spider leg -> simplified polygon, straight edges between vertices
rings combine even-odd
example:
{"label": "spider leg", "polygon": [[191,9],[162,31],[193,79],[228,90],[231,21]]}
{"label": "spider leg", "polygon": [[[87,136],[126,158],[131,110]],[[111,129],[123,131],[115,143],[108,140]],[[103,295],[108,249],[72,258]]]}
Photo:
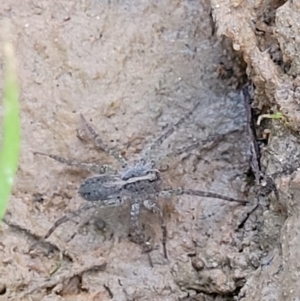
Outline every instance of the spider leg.
{"label": "spider leg", "polygon": [[87,121],[82,114],[80,116],[84,125],[88,131],[88,132],[92,138],[95,146],[100,149],[107,153],[111,156],[115,158],[118,162],[122,164],[122,166],[126,166],[127,164],[127,160],[117,151],[112,149],[101,139],[99,135],[96,131]]}
{"label": "spider leg", "polygon": [[56,155],[48,154],[41,152],[34,152],[34,155],[40,155],[49,157],[61,163],[84,170],[86,170],[94,172],[98,174],[103,174],[109,171],[113,171],[115,172],[113,168],[111,166],[107,165],[101,165],[90,163],[86,163],[78,161],[74,159],[69,159],[61,157]]}
{"label": "spider leg", "polygon": [[57,227],[66,222],[70,220],[74,217],[78,216],[92,208],[98,207],[97,208],[109,207],[113,207],[122,205],[123,201],[123,199],[117,198],[116,199],[112,199],[105,201],[90,201],[86,204],[77,210],[68,213],[63,216],[56,221],[53,226],[49,229],[47,233],[44,237],[45,239],[49,237],[55,230]]}
{"label": "spider leg", "polygon": [[133,242],[138,244],[142,246],[144,252],[150,252],[152,249],[152,247],[148,241],[146,241],[145,236],[142,232],[139,222],[140,206],[140,202],[136,200],[133,200],[131,204],[130,218],[131,222],[131,239]]}
{"label": "spider leg", "polygon": [[61,225],[72,219],[73,217],[78,216],[84,212],[94,207],[96,207],[96,204],[94,203],[88,203],[76,211],[70,212],[66,214],[57,220],[54,224],[48,231],[44,237],[44,239],[45,239],[49,238],[52,233]]}
{"label": "spider leg", "polygon": [[153,212],[157,214],[160,220],[162,232],[162,241],[164,256],[167,260],[167,254],[166,244],[167,238],[167,230],[163,215],[161,210],[158,205],[154,202],[150,200],[145,200],[143,203],[144,207]]}
{"label": "spider leg", "polygon": [[142,157],[149,157],[150,153],[155,149],[160,146],[163,142],[165,140],[171,135],[188,119],[194,112],[201,103],[200,101],[198,102],[197,102],[191,110],[190,110],[182,117],[171,127],[164,133],[153,142],[151,144],[145,151],[145,156]]}
{"label": "spider leg", "polygon": [[[195,149],[197,149],[201,147],[203,148],[207,148],[208,147],[209,149],[213,147],[217,144],[224,140],[228,135],[240,132],[240,129],[236,130],[234,130],[227,132],[229,133],[213,135],[205,139],[200,139],[193,143],[187,146],[176,150],[167,155],[168,157],[176,155],[174,156],[180,155],[184,153],[190,153]],[[212,144],[210,146],[206,145],[208,144]]]}
{"label": "spider leg", "polygon": [[178,189],[168,189],[160,191],[159,194],[160,197],[169,197],[173,195],[188,195],[199,196],[203,197],[219,199],[224,200],[231,202],[235,202],[240,203],[245,205],[250,202],[244,200],[240,200],[229,197],[215,193],[198,190],[186,189],[180,188]]}

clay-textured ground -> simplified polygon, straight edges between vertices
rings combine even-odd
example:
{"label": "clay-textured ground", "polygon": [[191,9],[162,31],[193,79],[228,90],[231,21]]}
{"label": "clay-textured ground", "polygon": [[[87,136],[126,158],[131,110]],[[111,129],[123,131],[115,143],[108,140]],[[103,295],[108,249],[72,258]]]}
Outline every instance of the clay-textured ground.
{"label": "clay-textured ground", "polygon": [[[236,228],[249,208],[219,200],[183,196],[158,201],[163,209],[168,230],[168,262],[163,258],[159,221],[152,213],[143,212],[141,218],[145,231],[157,247],[150,255],[154,267],[139,246],[128,239],[129,207],[104,209],[82,215],[79,225],[71,221],[59,227],[48,240],[62,250],[66,249],[73,262],[55,250],[39,246],[31,249],[38,236],[43,236],[56,220],[68,211],[76,209],[86,203],[76,194],[80,183],[89,173],[68,168],[48,158],[33,155],[33,151],[41,151],[89,162],[109,163],[121,169],[110,157],[77,139],[75,130],[81,127],[80,112],[92,123],[105,141],[118,149],[130,160],[139,159],[138,153],[168,126],[175,122],[197,102],[202,103],[187,122],[163,144],[153,159],[169,166],[163,177],[167,185],[214,191],[232,197],[246,199],[248,190],[245,173],[249,166],[249,141],[245,130],[246,118],[242,94],[233,91],[241,80],[239,70],[232,54],[214,33],[210,4],[203,1],[82,1],[61,1],[55,4],[47,1],[25,1],[10,0],[1,6],[1,17],[10,20],[19,64],[19,76],[21,88],[22,150],[19,170],[6,219],[11,225],[2,224],[0,235],[0,300],[233,300],[237,298],[245,300],[279,300],[288,291],[295,295],[297,276],[292,264],[297,255],[297,226],[296,201],[287,212],[291,215],[284,225],[286,215],[285,204],[288,179],[276,181],[283,203],[259,208],[240,229]],[[297,159],[297,140],[280,124],[273,130],[270,141],[271,163],[267,163],[269,152],[264,158],[271,174],[282,167],[276,162],[293,164]],[[248,10],[243,9],[241,3],[212,2],[213,15],[217,22],[219,32],[233,38],[229,29],[234,26],[236,11],[247,16]],[[204,137],[241,130],[227,135],[222,141],[177,157],[165,158],[171,152]],[[297,175],[292,182],[292,195],[297,196]],[[290,254],[282,269],[282,254]],[[232,6],[232,19],[223,18],[231,15],[225,8]],[[250,61],[245,57],[249,69],[255,60]],[[287,277],[289,271],[295,276],[292,280]],[[280,242],[280,231],[284,224],[282,238]],[[251,192],[248,200],[255,202]]]}

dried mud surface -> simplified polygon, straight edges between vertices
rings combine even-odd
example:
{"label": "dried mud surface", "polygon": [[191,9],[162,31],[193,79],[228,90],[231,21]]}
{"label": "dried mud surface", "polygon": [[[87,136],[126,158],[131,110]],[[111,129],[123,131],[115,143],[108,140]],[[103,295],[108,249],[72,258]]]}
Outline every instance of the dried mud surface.
{"label": "dried mud surface", "polygon": [[[242,52],[246,61],[248,74],[256,86],[255,105],[264,111],[280,107],[282,111],[291,118],[290,127],[296,129],[296,110],[286,113],[282,98],[277,98],[281,85],[294,84],[288,79],[297,71],[297,61],[293,55],[288,32],[278,29],[277,36],[270,35],[270,39],[260,38],[261,45],[277,45],[273,55],[280,53],[280,45],[284,44],[287,54],[274,63],[267,53],[258,48],[256,33],[250,25],[254,14],[263,15],[263,3],[257,3],[254,12],[247,8],[248,2],[204,1],[84,1],[63,1],[54,4],[47,1],[25,1],[10,0],[1,6],[0,15],[11,22],[13,33],[12,39],[17,51],[21,90],[22,148],[20,165],[6,220],[9,225],[2,223],[0,231],[0,300],[241,300],[290,300],[297,295],[297,266],[292,263],[297,256],[298,176],[287,176],[276,180],[280,195],[280,202],[266,200],[240,227],[241,223],[255,202],[255,194],[249,189],[246,174],[249,168],[249,140],[245,131],[246,117],[242,94],[234,91],[243,81],[238,55],[215,32],[226,35],[233,40],[235,49]],[[141,252],[141,247],[128,240],[129,208],[99,208],[59,227],[47,241],[67,252],[67,256],[46,244],[32,247],[65,212],[77,209],[86,203],[77,195],[78,185],[90,174],[67,167],[46,157],[34,156],[33,151],[51,153],[88,162],[102,162],[121,168],[105,153],[96,151],[90,143],[84,143],[76,137],[76,130],[81,127],[79,115],[83,114],[99,132],[104,140],[121,151],[128,160],[139,159],[139,153],[168,126],[176,121],[198,101],[202,104],[177,132],[167,139],[155,154],[154,160],[170,166],[163,176],[167,185],[212,191],[233,197],[251,200],[251,205],[245,207],[224,201],[184,196],[158,201],[163,210],[168,230],[168,261],[164,259],[161,246],[161,232],[158,219],[150,212],[142,212],[141,219],[146,233],[157,247],[150,255],[153,267],[149,264],[149,257]],[[263,162],[267,173],[271,173],[289,164],[293,164],[299,158],[298,141],[281,122],[266,124],[271,130],[268,148],[263,155]],[[235,130],[240,131],[229,134],[219,143],[214,143],[177,157],[166,157],[170,152],[216,134],[225,134]],[[285,24],[282,6],[273,10],[281,24]],[[217,27],[212,23],[211,8]],[[286,56],[293,63],[287,64]]]}

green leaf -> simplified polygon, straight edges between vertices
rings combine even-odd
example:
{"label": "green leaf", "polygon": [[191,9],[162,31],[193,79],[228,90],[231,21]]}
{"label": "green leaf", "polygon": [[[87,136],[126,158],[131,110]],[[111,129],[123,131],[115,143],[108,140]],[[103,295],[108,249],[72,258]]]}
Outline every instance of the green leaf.
{"label": "green leaf", "polygon": [[14,177],[18,167],[20,144],[20,128],[19,105],[19,95],[14,50],[11,44],[7,42],[3,42],[4,64],[5,64],[4,75],[4,98],[3,102],[4,108],[4,113],[2,129],[2,146],[0,154],[0,219],[2,219],[5,213],[9,197],[11,193]]}

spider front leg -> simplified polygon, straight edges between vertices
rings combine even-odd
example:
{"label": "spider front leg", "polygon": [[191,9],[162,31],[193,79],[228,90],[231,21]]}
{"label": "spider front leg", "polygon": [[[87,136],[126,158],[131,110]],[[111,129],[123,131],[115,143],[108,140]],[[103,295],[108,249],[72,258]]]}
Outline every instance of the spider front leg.
{"label": "spider front leg", "polygon": [[150,200],[147,200],[143,202],[144,207],[153,212],[157,214],[160,220],[162,232],[162,241],[164,256],[167,260],[167,251],[166,247],[167,235],[167,230],[162,212],[158,205],[154,202]]}
{"label": "spider front leg", "polygon": [[195,149],[206,148],[210,149],[214,147],[215,147],[215,145],[223,141],[228,135],[237,133],[242,131],[239,129],[237,130],[232,130],[224,134],[218,134],[207,137],[209,138],[204,139],[200,139],[193,143],[185,147],[176,150],[167,155],[167,157],[176,156],[180,155],[184,153],[190,153]]}
{"label": "spider front leg", "polygon": [[194,112],[201,103],[201,101],[198,101],[193,107],[192,109],[191,109],[174,124],[165,132],[150,144],[150,146],[148,146],[142,154],[143,157],[147,157],[149,158],[152,151],[153,151],[158,147],[182,125]]}
{"label": "spider front leg", "polygon": [[106,173],[110,171],[115,173],[115,170],[109,165],[101,165],[90,163],[86,163],[78,161],[74,159],[69,159],[61,157],[56,155],[48,154],[41,152],[34,152],[34,155],[40,155],[49,157],[59,162],[69,166],[97,173],[98,174],[102,174]]}
{"label": "spider front leg", "polygon": [[174,195],[188,195],[199,196],[203,197],[219,199],[224,200],[231,202],[235,202],[240,203],[244,205],[248,204],[249,202],[245,200],[240,200],[229,197],[215,193],[198,190],[197,190],[179,188],[177,189],[170,189],[162,190],[159,192],[159,196],[162,197],[170,197]]}
{"label": "spider front leg", "polygon": [[131,227],[130,231],[131,241],[142,246],[143,250],[145,253],[149,252],[153,249],[152,248],[151,244],[147,241],[146,242],[145,236],[142,232],[139,222],[140,208],[140,202],[136,200],[133,200],[131,204],[130,218],[131,222]]}

